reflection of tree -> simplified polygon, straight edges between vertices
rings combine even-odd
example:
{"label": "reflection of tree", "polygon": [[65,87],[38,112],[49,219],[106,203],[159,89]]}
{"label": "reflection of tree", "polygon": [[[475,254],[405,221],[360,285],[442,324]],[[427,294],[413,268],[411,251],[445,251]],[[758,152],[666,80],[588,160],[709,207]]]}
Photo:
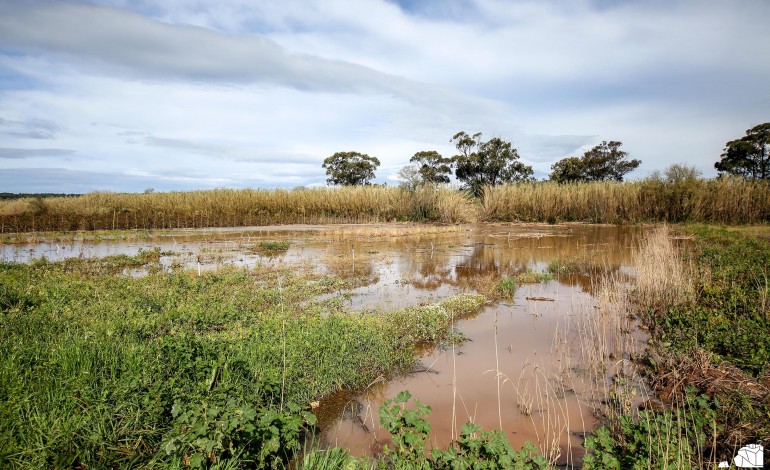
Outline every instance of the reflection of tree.
{"label": "reflection of tree", "polygon": [[515,233],[487,234],[472,244],[467,243],[458,249],[426,250],[415,250],[409,261],[410,284],[416,288],[434,290],[444,285],[462,288],[475,289],[487,282],[505,275],[513,275],[524,272],[528,269],[545,270],[549,262],[556,258],[580,260],[577,274],[559,277],[559,281],[568,285],[579,286],[586,292],[593,292],[592,280],[603,274],[625,275],[619,272],[622,262],[628,262],[631,249],[635,245],[641,231],[634,228],[596,226],[576,229],[562,234],[544,233]]}

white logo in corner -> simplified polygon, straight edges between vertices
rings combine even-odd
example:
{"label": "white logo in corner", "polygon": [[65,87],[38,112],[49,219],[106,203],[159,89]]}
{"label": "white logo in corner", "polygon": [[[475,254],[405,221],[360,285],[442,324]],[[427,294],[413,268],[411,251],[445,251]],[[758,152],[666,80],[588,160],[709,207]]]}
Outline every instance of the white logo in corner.
{"label": "white logo in corner", "polygon": [[[764,450],[762,444],[751,444],[740,448],[733,460],[735,464],[738,468],[764,468],[763,465],[764,456],[763,452]],[[720,468],[729,468],[730,464],[726,461],[721,461],[718,466]]]}

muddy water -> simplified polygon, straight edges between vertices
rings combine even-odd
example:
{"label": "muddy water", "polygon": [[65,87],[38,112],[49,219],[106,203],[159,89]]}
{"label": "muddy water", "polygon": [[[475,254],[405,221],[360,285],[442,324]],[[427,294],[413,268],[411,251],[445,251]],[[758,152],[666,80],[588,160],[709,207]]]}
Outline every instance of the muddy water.
{"label": "muddy water", "polygon": [[[632,227],[560,225],[504,226],[483,225],[441,228],[376,226],[316,227],[305,226],[167,233],[135,240],[81,240],[4,245],[0,249],[0,260],[25,262],[35,258],[95,257],[116,254],[135,254],[140,250],[161,249],[161,262],[167,269],[188,268],[212,269],[228,265],[251,267],[257,264],[297,265],[336,275],[363,279],[344,305],[349,311],[386,310],[438,301],[454,294],[487,290],[500,277],[530,270],[542,273],[553,259],[581,259],[588,269],[544,283],[520,286],[513,299],[489,304],[476,317],[458,321],[455,326],[468,340],[444,348],[424,347],[415,372],[404,377],[381,378],[365,390],[343,391],[322,400],[316,412],[325,442],[349,448],[354,455],[377,455],[390,438],[379,426],[378,407],[404,389],[431,408],[431,442],[444,448],[469,420],[488,430],[502,429],[516,449],[531,440],[555,463],[580,462],[583,454],[581,434],[597,425],[593,413],[605,394],[597,393],[596,375],[588,372],[586,344],[581,338],[579,318],[594,309],[597,302],[592,295],[598,273],[614,273],[619,276],[633,276],[630,254],[644,228]],[[283,253],[267,254],[255,249],[260,241],[287,240],[291,246]]]}

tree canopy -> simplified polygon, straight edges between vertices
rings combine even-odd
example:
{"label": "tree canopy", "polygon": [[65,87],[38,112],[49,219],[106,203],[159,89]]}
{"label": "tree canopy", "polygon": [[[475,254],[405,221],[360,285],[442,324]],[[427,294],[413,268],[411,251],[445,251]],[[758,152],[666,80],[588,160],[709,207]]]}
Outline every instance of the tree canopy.
{"label": "tree canopy", "polygon": [[520,162],[518,153],[511,143],[500,138],[495,137],[486,142],[481,139],[482,133],[477,133],[471,136],[462,130],[453,136],[452,140],[460,153],[452,158],[456,167],[455,176],[460,181],[477,196],[480,196],[485,185],[496,185],[504,183],[531,180],[533,173],[533,168]]}
{"label": "tree canopy", "polygon": [[452,170],[452,159],[444,157],[436,151],[422,151],[414,154],[410,161],[417,164],[422,182],[433,184],[449,183]]}
{"label": "tree canopy", "polygon": [[728,142],[721,156],[721,160],[714,165],[720,175],[727,173],[743,177],[745,179],[770,179],[770,123],[765,123],[756,126],[746,131],[746,136],[739,139]]}
{"label": "tree canopy", "polygon": [[577,157],[567,157],[557,162],[551,167],[552,171],[550,179],[559,183],[567,183],[571,182],[582,181],[586,179],[584,163],[582,159]]}
{"label": "tree canopy", "polygon": [[604,141],[585,153],[581,158],[573,157],[568,157],[557,162],[551,167],[552,171],[550,178],[555,181],[560,182],[591,181],[602,181],[606,180],[623,181],[624,175],[635,169],[641,164],[641,160],[633,159],[629,160],[627,152],[620,150],[622,143],[618,141]]}
{"label": "tree canopy", "polygon": [[363,185],[368,185],[375,176],[374,172],[380,164],[379,159],[358,152],[350,151],[348,152],[338,152],[324,160],[322,167],[326,169],[327,179],[327,184],[348,186]]}

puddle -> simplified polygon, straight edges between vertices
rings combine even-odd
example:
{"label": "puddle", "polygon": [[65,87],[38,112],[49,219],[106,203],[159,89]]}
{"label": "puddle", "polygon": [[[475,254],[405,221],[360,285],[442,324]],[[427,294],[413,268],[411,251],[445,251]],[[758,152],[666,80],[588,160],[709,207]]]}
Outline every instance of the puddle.
{"label": "puddle", "polygon": [[[582,314],[593,311],[597,302],[593,295],[597,273],[612,273],[620,279],[633,276],[630,255],[645,227],[558,225],[507,226],[479,225],[442,228],[376,226],[320,227],[277,227],[179,232],[134,240],[82,240],[4,245],[0,246],[0,260],[22,262],[45,256],[48,260],[128,254],[160,248],[163,268],[211,269],[228,265],[252,267],[258,264],[309,266],[318,272],[364,279],[343,304],[348,311],[387,310],[439,301],[455,294],[488,288],[501,276],[530,271],[544,272],[554,259],[577,260],[591,267],[544,283],[519,286],[513,299],[486,306],[477,317],[461,320],[455,325],[468,339],[452,348],[424,348],[415,374],[375,382],[365,390],[339,392],[322,400],[316,412],[325,443],[349,448],[354,455],[377,455],[390,438],[379,426],[378,406],[404,389],[431,408],[431,443],[444,448],[469,420],[488,430],[502,429],[515,449],[532,440],[554,463],[581,462],[583,453],[581,435],[596,426],[593,410],[598,406],[594,379],[583,362],[586,346],[579,323]],[[287,251],[266,254],[255,248],[261,241],[289,241]]]}

